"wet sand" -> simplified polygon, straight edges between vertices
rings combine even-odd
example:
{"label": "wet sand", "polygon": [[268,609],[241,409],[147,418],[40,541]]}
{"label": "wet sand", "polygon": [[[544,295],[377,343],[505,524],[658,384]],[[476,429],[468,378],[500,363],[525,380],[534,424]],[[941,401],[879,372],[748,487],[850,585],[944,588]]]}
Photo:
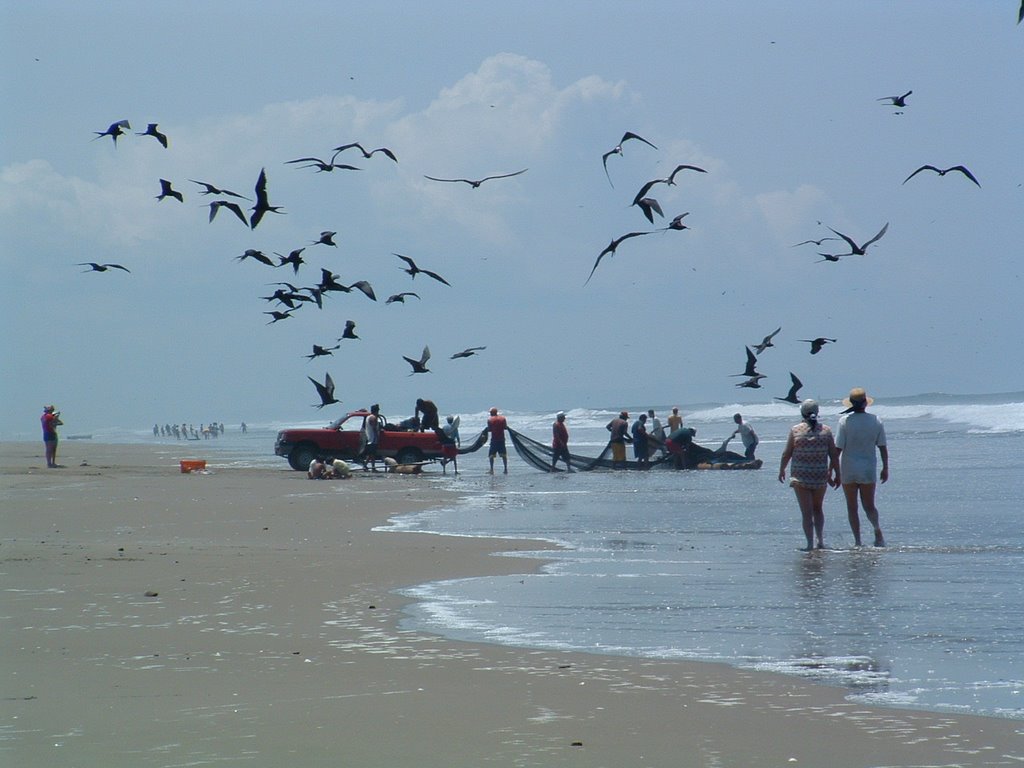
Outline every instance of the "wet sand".
{"label": "wet sand", "polygon": [[[15,766],[188,766],[227,764],[262,766],[586,766],[1017,766],[1024,760],[1024,722],[869,707],[843,701],[843,690],[717,665],[524,650],[457,642],[400,629],[403,599],[392,590],[436,579],[523,571],[531,562],[492,556],[492,552],[539,546],[514,542],[373,531],[393,514],[449,503],[456,497],[417,476],[359,475],[349,481],[314,481],[289,470],[218,467],[216,453],[197,446],[113,446],[66,440],[59,446],[62,469],[46,470],[41,443],[0,443],[0,764]],[[181,474],[177,463],[182,458],[207,459],[208,473]]]}

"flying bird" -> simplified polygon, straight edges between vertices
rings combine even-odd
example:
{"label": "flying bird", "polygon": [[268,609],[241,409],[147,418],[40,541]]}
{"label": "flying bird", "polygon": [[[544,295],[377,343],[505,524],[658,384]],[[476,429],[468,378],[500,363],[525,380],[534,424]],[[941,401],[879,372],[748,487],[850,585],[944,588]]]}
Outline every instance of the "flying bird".
{"label": "flying bird", "polygon": [[750,347],[745,347],[746,351],[746,364],[744,373],[729,375],[735,377],[739,376],[750,377],[759,377],[763,378],[756,370],[757,359],[755,355],[751,350]]}
{"label": "flying bird", "polygon": [[624,241],[633,237],[650,234],[649,232],[631,232],[612,240],[598,256],[594,264],[591,272],[584,284],[585,285],[589,282],[601,261],[605,255],[614,254],[618,246]]}
{"label": "flying bird", "polygon": [[99,132],[95,132],[97,139],[106,136],[110,136],[112,139],[115,146],[116,147],[118,137],[126,134],[125,133],[124,129],[130,129],[131,127],[128,120],[120,120],[110,125],[105,131]]}
{"label": "flying bird", "polygon": [[835,343],[836,339],[818,337],[814,339],[800,339],[801,342],[807,342],[811,344],[810,354],[814,355],[821,351],[821,350],[826,343]]}
{"label": "flying bird", "polygon": [[801,402],[797,394],[802,387],[802,383],[796,375],[791,372],[790,373],[792,385],[788,393],[785,397],[774,397],[778,400],[798,404]]}
{"label": "flying bird", "polygon": [[280,206],[274,206],[270,205],[266,189],[267,180],[265,169],[261,169],[261,171],[255,186],[256,201],[254,205],[251,209],[253,212],[250,222],[250,227],[254,230],[260,222],[265,214],[269,212],[281,214]]}
{"label": "flying bird", "polygon": [[689,212],[685,212],[674,217],[666,227],[662,228],[662,230],[675,230],[679,231],[690,228],[687,225],[683,224],[682,219],[690,214]]}
{"label": "flying bird", "polygon": [[279,258],[279,262],[277,266],[280,267],[290,263],[293,267],[293,273],[297,273],[301,264],[305,263],[300,254],[306,249],[303,247],[291,251],[287,257],[279,253],[274,252]]}
{"label": "flying bird", "polygon": [[161,193],[155,198],[161,201],[166,197],[171,197],[176,199],[180,202],[184,202],[183,194],[173,189],[171,182],[165,179],[160,179]]}
{"label": "flying bird", "polygon": [[419,295],[413,292],[403,292],[396,294],[394,294],[388,297],[385,303],[387,304],[396,303],[405,303],[406,297],[411,296],[420,299]]}
{"label": "flying bird", "polygon": [[431,356],[430,351],[428,346],[425,346],[419,360],[417,360],[404,356],[402,358],[412,366],[412,371],[410,375],[417,373],[422,373],[431,372],[426,368],[426,364],[429,360]]}
{"label": "flying bird", "polygon": [[137,132],[136,135],[145,136],[147,135],[152,136],[166,149],[168,146],[167,136],[158,130],[158,123],[149,123],[146,130],[143,132]]}
{"label": "flying bird", "polygon": [[313,406],[319,409],[331,404],[342,402],[334,397],[335,389],[335,385],[329,373],[326,373],[323,385],[311,377],[307,377],[314,385],[321,399],[321,403]]}
{"label": "flying bird", "polygon": [[322,356],[333,355],[333,351],[340,348],[340,344],[332,347],[324,347],[313,343],[312,348],[312,354],[304,356],[311,360],[317,357]]}
{"label": "flying bird", "polygon": [[415,279],[416,274],[422,273],[450,287],[450,283],[438,274],[429,270],[423,269],[417,266],[415,262],[409,257],[396,253],[392,254],[406,262],[409,266],[403,270]]}
{"label": "flying bird", "polygon": [[654,224],[653,212],[656,212],[659,216],[664,217],[662,210],[659,203],[655,198],[645,197],[634,202],[641,210],[650,223]]}
{"label": "flying bird", "polygon": [[[823,258],[814,263],[818,263],[823,261],[834,262],[838,262],[842,256],[837,254],[829,254],[818,252],[818,255],[822,256]],[[844,254],[847,255],[853,255],[851,254]]]}
{"label": "flying bird", "polygon": [[273,324],[282,320],[288,319],[292,317],[291,310],[283,312],[274,310],[276,311],[262,312],[271,316],[273,319],[266,324]]}
{"label": "flying bird", "polygon": [[1019,25],[1023,19],[1024,21],[1024,0],[1022,0],[1020,8],[1018,14],[1018,18],[1017,22]]}
{"label": "flying bird", "polygon": [[337,281],[338,275],[325,268],[321,268],[321,279],[318,288],[322,292],[329,292],[333,291],[342,292],[350,292],[351,288]]}
{"label": "flying bird", "polygon": [[130,273],[130,270],[122,265],[114,263],[99,264],[91,262],[85,263],[78,263],[75,265],[88,266],[91,268],[83,271],[84,272],[104,272],[111,268],[125,271]]}
{"label": "flying bird", "polygon": [[312,242],[311,245],[322,244],[337,247],[336,243],[333,239],[337,232],[333,231],[322,231],[318,240]]}
{"label": "flying bird", "polygon": [[734,385],[738,387],[755,388],[761,388],[760,380],[767,377],[761,374],[754,375],[745,381]]}
{"label": "flying bird", "polygon": [[980,187],[980,184],[973,174],[963,165],[959,165],[944,169],[941,169],[932,165],[922,165],[905,179],[903,183],[904,184],[917,174],[923,171],[928,170],[935,172],[940,176],[943,176],[950,172],[955,171],[960,172],[970,180]]}
{"label": "flying bird", "polygon": [[249,223],[242,209],[239,204],[229,201],[221,200],[217,200],[207,204],[210,208],[209,219],[212,223],[220,208],[225,208],[232,212],[247,228]]}
{"label": "flying bird", "polygon": [[605,172],[611,186],[614,187],[607,169],[607,159],[612,155],[623,155],[623,149],[622,145],[627,141],[633,139],[638,140],[650,146],[655,149],[658,149],[653,143],[634,133],[627,131],[614,148],[603,154],[602,161]]}
{"label": "flying bird", "polygon": [[251,258],[268,266],[275,267],[274,261],[257,249],[248,249],[235,259],[241,262],[247,258]]}
{"label": "flying bird", "polygon": [[336,340],[339,341],[343,339],[356,339],[360,338],[355,333],[356,323],[352,320],[347,320],[343,331],[343,335]]}
{"label": "flying bird", "polygon": [[469,184],[473,188],[478,188],[484,182],[489,180],[513,177],[524,173],[529,169],[524,169],[511,173],[488,176],[478,180],[473,180],[462,178],[451,179],[434,177],[426,175],[423,176],[430,180],[441,182],[461,182]]}
{"label": "flying bird", "polygon": [[475,352],[481,351],[487,348],[484,346],[477,347],[473,347],[467,348],[460,352],[453,354],[450,359],[467,358],[477,353]]}
{"label": "flying bird", "polygon": [[905,107],[907,97],[912,94],[913,90],[909,90],[901,96],[890,96],[877,99],[879,101],[889,101],[889,105],[902,108]]}
{"label": "flying bird", "polygon": [[754,346],[757,355],[760,355],[766,348],[775,346],[772,342],[773,337],[781,331],[781,326],[770,334],[764,337],[761,343]]}
{"label": "flying bird", "polygon": [[811,239],[803,241],[799,243],[793,245],[792,247],[797,247],[803,245],[809,244],[813,244],[819,246],[826,241],[832,241],[837,240],[837,238],[831,237],[825,237],[818,240]]}
{"label": "flying bird", "polygon": [[350,165],[340,164],[329,162],[313,157],[306,157],[284,162],[288,164],[304,162],[308,165],[298,166],[301,168],[317,168],[317,173],[326,172],[331,172],[336,169],[345,170],[353,170],[357,171],[362,169]]}
{"label": "flying bird", "polygon": [[381,152],[396,163],[398,162],[397,158],[391,150],[385,147],[381,147],[368,151],[358,142],[351,143],[342,145],[333,149],[334,155],[332,155],[332,164],[339,153],[351,148],[357,148],[362,154],[365,159],[369,159],[376,153]]}
{"label": "flying bird", "polygon": [[364,280],[360,280],[347,287],[350,292],[354,288],[360,291],[370,299],[377,302],[377,299],[375,293],[370,283]]}
{"label": "flying bird", "polygon": [[862,245],[858,245],[849,237],[829,227],[829,229],[846,242],[851,247],[851,253],[841,255],[865,255],[867,247],[877,241],[886,233],[889,223],[887,222],[877,234]]}
{"label": "flying bird", "polygon": [[232,191],[226,189],[222,189],[206,182],[189,179],[189,181],[205,188],[199,194],[206,195],[212,194],[219,195],[225,195],[246,200],[250,200],[250,199]]}

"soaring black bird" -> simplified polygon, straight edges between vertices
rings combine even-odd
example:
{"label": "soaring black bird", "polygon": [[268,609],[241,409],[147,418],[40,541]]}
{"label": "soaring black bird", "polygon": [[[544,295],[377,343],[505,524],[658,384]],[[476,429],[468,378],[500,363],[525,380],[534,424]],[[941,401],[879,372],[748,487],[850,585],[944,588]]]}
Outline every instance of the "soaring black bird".
{"label": "soaring black bird", "polygon": [[332,347],[324,347],[313,343],[312,348],[312,354],[304,356],[311,360],[317,357],[322,356],[333,355],[333,351],[340,348],[340,344]]}
{"label": "soaring black bird", "polygon": [[236,260],[242,261],[249,257],[268,266],[275,267],[277,266],[270,257],[267,256],[259,250],[251,249],[246,249],[241,256],[236,257]]}
{"label": "soaring black bird", "polygon": [[940,176],[944,176],[949,172],[956,171],[961,173],[973,182],[980,187],[980,184],[973,174],[963,165],[959,165],[944,169],[931,165],[923,165],[908,176],[903,183],[904,184],[917,174],[923,171],[928,170],[935,172]]}
{"label": "soaring black bird", "polygon": [[656,199],[649,197],[644,197],[634,202],[641,210],[650,223],[654,224],[653,212],[656,212],[659,216],[664,217],[660,204]]}
{"label": "soaring black bird", "polygon": [[744,372],[740,374],[734,374],[729,376],[737,377],[741,376],[746,377],[759,377],[763,378],[756,370],[757,359],[755,355],[751,350],[750,347],[745,347],[746,351],[746,364]]}
{"label": "soaring black bird", "polygon": [[757,374],[744,381],[734,385],[738,387],[755,388],[761,388],[760,380],[767,377],[761,374]]}
{"label": "soaring black bird", "polygon": [[614,148],[603,154],[602,161],[605,172],[611,186],[614,187],[607,169],[607,159],[612,155],[623,155],[623,145],[627,141],[632,139],[641,141],[655,149],[658,149],[653,143],[634,133],[627,131]]}
{"label": "soaring black bird", "polygon": [[405,303],[406,297],[411,296],[420,299],[419,295],[413,292],[403,292],[396,294],[394,294],[388,297],[385,303],[387,304],[396,303]]}
{"label": "soaring black bird", "polygon": [[370,283],[365,280],[360,280],[348,286],[348,290],[357,289],[373,301],[377,301],[375,293]]}
{"label": "soaring black bird", "polygon": [[183,202],[183,194],[173,189],[171,182],[165,179],[160,179],[161,193],[155,198],[161,201],[166,197],[171,197],[176,199],[180,202]]}
{"label": "soaring black bird", "polygon": [[631,232],[612,240],[598,256],[593,266],[590,274],[584,284],[585,285],[589,282],[601,261],[605,255],[614,254],[618,246],[624,241],[633,237],[650,234],[649,232]]}
{"label": "soaring black bird", "polygon": [[333,239],[337,232],[335,231],[322,231],[318,240],[311,242],[311,245],[322,244],[337,247],[336,243]]}
{"label": "soaring black bird", "polygon": [[473,347],[467,348],[460,352],[453,354],[450,359],[467,358],[477,353],[475,352],[481,351],[487,348],[484,346],[477,347]]}
{"label": "soaring black bird", "polygon": [[511,173],[488,176],[477,180],[473,180],[462,178],[451,179],[434,177],[426,175],[423,176],[430,180],[441,182],[460,182],[469,184],[473,188],[477,188],[484,182],[489,180],[513,177],[524,173],[529,169],[524,169]]}
{"label": "soaring black bird", "polygon": [[281,214],[280,206],[271,206],[269,202],[266,188],[267,180],[265,169],[261,169],[261,171],[255,186],[256,201],[254,205],[251,209],[253,212],[250,222],[250,227],[254,230],[267,212],[269,212]]}
{"label": "soaring black bird", "polygon": [[801,402],[797,394],[802,387],[802,383],[798,377],[794,373],[790,372],[792,385],[788,393],[785,397],[774,397],[778,400],[798,404]]}
{"label": "soaring black bird", "polygon": [[754,346],[757,355],[760,355],[766,348],[775,346],[772,342],[773,337],[781,331],[781,326],[770,334],[764,337],[761,343]]}
{"label": "soaring black bird", "polygon": [[225,208],[232,212],[247,228],[249,223],[240,205],[231,201],[217,200],[207,204],[210,208],[209,219],[212,223],[220,208]]}
{"label": "soaring black bird", "polygon": [[293,250],[286,256],[276,252],[275,253],[279,258],[279,262],[277,266],[280,267],[290,263],[293,267],[293,273],[297,273],[301,264],[305,263],[300,254],[306,249],[304,247]]}
{"label": "soaring black bird", "polygon": [[837,240],[837,238],[831,237],[825,237],[818,240],[811,239],[803,241],[799,243],[793,245],[792,247],[796,247],[807,244],[813,244],[819,246],[826,241],[832,241]]}
{"label": "soaring black bird", "polygon": [[690,228],[687,225],[683,224],[682,219],[689,215],[689,212],[685,212],[674,217],[666,227],[662,228],[662,230],[675,230],[679,231]]}
{"label": "soaring black bird", "polygon": [[331,172],[336,169],[345,170],[353,170],[357,171],[362,169],[349,165],[341,164],[337,164],[313,157],[306,157],[288,161],[284,161],[288,164],[304,162],[308,164],[298,167],[303,168],[317,168],[317,173],[326,172]]}
{"label": "soaring black bird", "polygon": [[336,340],[340,341],[343,339],[356,339],[360,338],[355,333],[356,323],[352,320],[347,320],[343,331],[343,335]]}
{"label": "soaring black bird", "polygon": [[700,168],[696,166],[682,164],[677,166],[667,178],[661,178],[652,180],[646,183],[640,190],[634,198],[633,204],[637,205],[641,199],[647,196],[647,194],[653,186],[660,183],[672,186],[676,185],[675,177],[681,170],[691,170],[702,173],[708,173],[705,169]]}
{"label": "soaring black bird", "polygon": [[404,356],[402,358],[412,366],[412,371],[410,375],[417,373],[425,373],[430,371],[426,368],[426,364],[429,360],[431,356],[430,351],[428,346],[425,346],[419,360],[417,360]]}
{"label": "soaring black bird", "polygon": [[368,151],[358,142],[351,143],[342,145],[333,149],[332,164],[339,153],[351,148],[357,148],[362,154],[365,159],[369,159],[376,153],[381,152],[396,163],[398,162],[396,155],[389,149],[385,147],[381,147]]}
{"label": "soaring black bird", "polygon": [[211,184],[206,182],[189,179],[189,181],[205,188],[199,194],[206,195],[212,194],[219,195],[225,195],[245,200],[249,200],[251,199],[229,190],[219,188]]}
{"label": "soaring black bird", "polygon": [[115,146],[116,147],[118,137],[126,134],[125,133],[124,129],[130,129],[131,127],[128,120],[120,120],[110,125],[105,131],[99,132],[95,132],[97,139],[106,136],[110,136],[112,139]]}
{"label": "soaring black bird", "polygon": [[417,266],[415,262],[409,257],[394,252],[393,254],[407,263],[409,267],[402,269],[414,279],[417,274],[422,273],[446,285],[452,285],[438,274],[429,270],[423,269]]}
{"label": "soaring black bird", "polygon": [[835,343],[837,339],[818,337],[814,339],[800,339],[801,342],[807,342],[811,344],[810,353],[813,355],[819,353],[826,343]]}
{"label": "soaring black bird", "polygon": [[91,268],[83,271],[84,272],[104,272],[111,268],[125,271],[130,273],[130,270],[122,265],[114,263],[99,264],[91,262],[85,263],[78,263],[75,265],[88,266]]}
{"label": "soaring black bird", "polygon": [[[833,262],[838,262],[843,255],[835,254],[827,254],[822,252],[818,252],[818,255],[822,256],[823,258],[817,261],[820,262],[824,261]],[[843,254],[846,255],[854,255],[852,254]]]}
{"label": "soaring black bird", "polygon": [[146,130],[143,132],[137,132],[136,135],[144,136],[148,135],[154,137],[164,148],[168,148],[168,143],[167,136],[158,130],[158,123],[149,123]]}
{"label": "soaring black bird", "polygon": [[894,106],[900,108],[905,107],[907,97],[912,94],[912,90],[909,90],[901,96],[891,96],[878,98],[877,101],[888,101],[890,106]]}
{"label": "soaring black bird", "polygon": [[325,382],[321,384],[311,377],[307,377],[314,385],[321,399],[321,403],[313,406],[321,410],[325,406],[342,402],[334,397],[335,389],[335,385],[329,373],[325,373]]}
{"label": "soaring black bird", "polygon": [[1018,19],[1017,23],[1020,24],[1023,19],[1024,21],[1024,0],[1022,0],[1020,8],[1018,14]]}
{"label": "soaring black bird", "polygon": [[273,319],[266,324],[272,324],[292,317],[291,310],[283,312],[274,310],[274,311],[265,312],[262,314],[269,314]]}
{"label": "soaring black bird", "polygon": [[337,281],[338,275],[325,268],[321,268],[321,279],[318,288],[321,292],[329,292],[333,291],[340,292],[349,292],[351,289],[347,286]]}
{"label": "soaring black bird", "polygon": [[835,230],[830,227],[828,228],[842,239],[851,247],[851,254],[840,254],[843,255],[865,255],[867,247],[877,241],[886,233],[889,223],[887,222],[877,234],[862,245],[859,245],[848,236]]}

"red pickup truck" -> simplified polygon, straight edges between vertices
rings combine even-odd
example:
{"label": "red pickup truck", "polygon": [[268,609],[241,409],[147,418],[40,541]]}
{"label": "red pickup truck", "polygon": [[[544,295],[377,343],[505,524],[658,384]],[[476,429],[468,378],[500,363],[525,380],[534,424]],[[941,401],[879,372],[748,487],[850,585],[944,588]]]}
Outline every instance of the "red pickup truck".
{"label": "red pickup truck", "polygon": [[[306,470],[314,457],[321,456],[329,460],[339,458],[348,461],[357,460],[364,447],[362,429],[369,411],[361,410],[348,413],[325,428],[300,428],[279,430],[275,442],[275,454],[287,458],[291,467],[296,470]],[[400,463],[411,463],[442,457],[442,447],[434,432],[399,431],[385,422],[379,437],[378,458],[391,457]],[[344,430],[343,425],[352,419],[355,429]]]}

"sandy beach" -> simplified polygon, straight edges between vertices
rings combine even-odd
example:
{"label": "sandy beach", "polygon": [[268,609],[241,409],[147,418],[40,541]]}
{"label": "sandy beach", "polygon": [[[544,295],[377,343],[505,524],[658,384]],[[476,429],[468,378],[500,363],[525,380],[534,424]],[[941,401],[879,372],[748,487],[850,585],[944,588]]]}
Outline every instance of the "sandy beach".
{"label": "sandy beach", "polygon": [[[521,572],[531,561],[493,556],[493,552],[540,547],[530,543],[373,531],[391,515],[453,502],[455,497],[418,477],[360,473],[350,481],[308,481],[301,472],[217,466],[217,454],[200,446],[117,446],[63,440],[57,469],[46,470],[41,442],[0,444],[0,573],[3,582],[0,631],[0,763],[12,766],[195,766],[227,763],[260,766],[636,766],[1006,766],[1024,763],[1024,722],[870,707],[844,701],[843,690],[716,665],[526,650],[456,642],[400,629],[404,600],[392,591],[427,581],[480,574]],[[182,474],[179,459],[207,459],[208,472]]]}

